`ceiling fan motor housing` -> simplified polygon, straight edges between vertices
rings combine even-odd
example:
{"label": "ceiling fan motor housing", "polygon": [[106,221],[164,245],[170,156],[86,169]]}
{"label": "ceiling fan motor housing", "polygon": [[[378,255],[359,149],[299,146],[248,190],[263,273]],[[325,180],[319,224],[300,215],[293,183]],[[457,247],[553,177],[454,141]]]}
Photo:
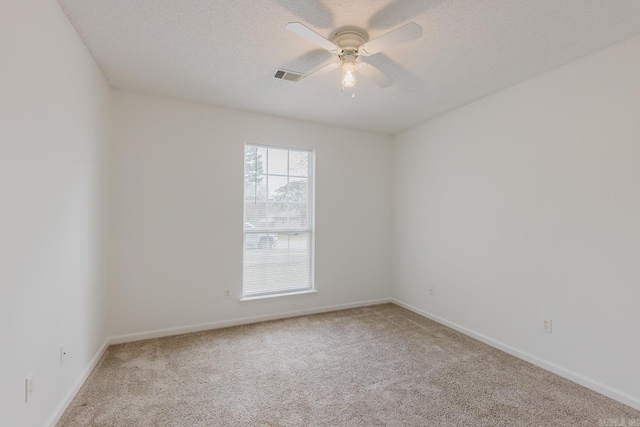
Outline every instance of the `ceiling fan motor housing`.
{"label": "ceiling fan motor housing", "polygon": [[357,54],[358,49],[365,41],[365,35],[363,31],[359,29],[353,28],[347,28],[339,31],[334,35],[332,42],[341,48],[342,54],[351,51]]}

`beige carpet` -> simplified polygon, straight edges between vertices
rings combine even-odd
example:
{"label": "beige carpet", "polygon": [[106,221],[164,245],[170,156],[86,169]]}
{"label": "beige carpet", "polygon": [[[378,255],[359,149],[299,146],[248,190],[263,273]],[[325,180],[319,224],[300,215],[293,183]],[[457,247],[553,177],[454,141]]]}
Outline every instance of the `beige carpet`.
{"label": "beige carpet", "polygon": [[392,304],[295,318],[113,346],[109,348],[63,416],[58,426],[440,426],[587,426],[612,425],[611,421],[640,422],[640,412],[605,397]]}

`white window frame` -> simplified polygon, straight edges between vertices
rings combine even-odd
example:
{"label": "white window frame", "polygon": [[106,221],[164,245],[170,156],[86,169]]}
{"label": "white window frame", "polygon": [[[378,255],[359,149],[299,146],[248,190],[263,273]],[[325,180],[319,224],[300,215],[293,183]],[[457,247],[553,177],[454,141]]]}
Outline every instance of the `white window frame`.
{"label": "white window frame", "polygon": [[[244,281],[246,265],[246,248],[243,241],[243,273],[241,301],[312,293],[316,293],[315,282],[315,151],[311,149],[245,142],[243,146],[243,180],[245,172],[245,158],[244,154],[247,146],[270,149],[276,149],[309,153],[309,158],[307,176],[309,191],[308,196],[309,200],[308,219],[307,217],[308,227],[305,229],[292,229],[273,227],[264,228],[257,227],[248,233],[279,233],[283,234],[304,233],[309,233],[309,287],[289,290],[276,290],[257,293],[245,294],[245,285]],[[246,212],[246,195],[243,187],[243,238],[247,230],[245,226]],[[279,174],[270,174],[265,171],[265,176],[267,181],[269,176],[284,176]],[[264,163],[268,165],[268,156]]]}

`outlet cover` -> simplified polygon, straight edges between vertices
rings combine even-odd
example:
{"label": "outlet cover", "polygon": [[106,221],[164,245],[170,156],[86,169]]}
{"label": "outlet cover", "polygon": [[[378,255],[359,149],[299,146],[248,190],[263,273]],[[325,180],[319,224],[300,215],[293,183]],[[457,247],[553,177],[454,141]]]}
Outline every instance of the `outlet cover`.
{"label": "outlet cover", "polygon": [[552,319],[548,318],[543,318],[541,322],[541,330],[544,332],[551,334],[552,332]]}

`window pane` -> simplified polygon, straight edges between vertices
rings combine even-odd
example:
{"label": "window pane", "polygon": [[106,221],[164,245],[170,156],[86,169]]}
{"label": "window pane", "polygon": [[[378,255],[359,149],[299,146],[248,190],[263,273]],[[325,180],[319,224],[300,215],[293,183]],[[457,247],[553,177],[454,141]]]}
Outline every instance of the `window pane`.
{"label": "window pane", "polygon": [[246,233],[244,241],[245,246],[244,269],[244,295],[250,296],[259,294],[300,290],[306,290],[311,288],[310,237],[310,232],[292,233]]}
{"label": "window pane", "polygon": [[289,155],[289,174],[293,176],[297,176],[308,177],[309,153],[307,152],[291,151]]}
{"label": "window pane", "polygon": [[277,213],[274,210],[274,216],[277,222],[282,224],[282,228],[307,228],[309,225],[308,216],[309,218],[309,184],[307,178],[290,178],[290,182],[280,189],[278,200],[282,202],[278,205]]}
{"label": "window pane", "polygon": [[268,189],[268,196],[270,200],[281,202],[286,202],[288,176],[269,176]]}
{"label": "window pane", "polygon": [[246,173],[245,176],[245,210],[245,223],[249,223],[253,226],[257,226],[261,220],[266,220],[268,216],[266,196],[266,175],[254,175],[250,178],[255,181],[247,182]]}
{"label": "window pane", "polygon": [[268,151],[268,174],[287,175],[288,173],[288,150],[269,148]]}

